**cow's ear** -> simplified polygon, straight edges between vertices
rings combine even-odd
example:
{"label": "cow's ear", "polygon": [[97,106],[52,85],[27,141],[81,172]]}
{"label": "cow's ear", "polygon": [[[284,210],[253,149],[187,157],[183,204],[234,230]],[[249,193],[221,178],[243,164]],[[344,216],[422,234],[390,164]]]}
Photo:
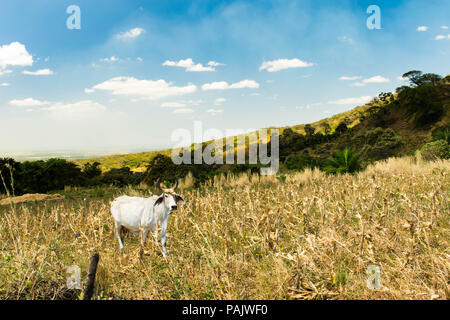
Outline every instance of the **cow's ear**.
{"label": "cow's ear", "polygon": [[162,203],[162,202],[164,199],[164,194],[162,195],[161,196],[156,199],[158,200],[156,200],[154,205],[158,205],[158,204]]}
{"label": "cow's ear", "polygon": [[179,205],[183,205],[185,204],[185,200],[180,196],[177,193],[175,196],[175,200],[178,206]]}

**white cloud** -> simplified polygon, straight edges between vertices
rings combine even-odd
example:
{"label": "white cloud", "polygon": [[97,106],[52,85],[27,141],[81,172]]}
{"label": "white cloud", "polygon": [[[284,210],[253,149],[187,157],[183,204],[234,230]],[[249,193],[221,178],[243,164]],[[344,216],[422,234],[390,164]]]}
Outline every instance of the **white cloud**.
{"label": "white cloud", "polygon": [[216,71],[215,66],[218,66],[223,64],[217,62],[211,61],[207,64],[210,66],[203,66],[201,63],[195,64],[191,58],[190,58],[183,60],[179,60],[178,62],[166,60],[162,65],[164,66],[179,67],[186,68],[184,69],[188,72],[201,72]]}
{"label": "white cloud", "polygon": [[379,75],[375,76],[367,79],[365,79],[361,82],[366,83],[386,83],[390,82],[390,80],[386,78]]}
{"label": "white cloud", "polygon": [[363,97],[349,98],[340,99],[333,101],[329,101],[328,104],[349,105],[359,105],[364,104],[368,102],[373,98],[369,96],[361,96]]}
{"label": "white cloud", "polygon": [[344,81],[352,81],[357,80],[363,78],[360,76],[343,76],[339,78],[339,80]]}
{"label": "white cloud", "polygon": [[226,82],[226,81],[207,83],[202,86],[202,90],[206,91],[207,90],[225,90],[230,89],[251,88],[259,88],[259,84],[256,81],[252,80],[242,80],[242,81],[235,83],[231,84],[231,85]]}
{"label": "white cloud", "polygon": [[304,106],[303,105],[301,106],[297,106],[294,108],[301,110],[306,109],[304,108],[309,109],[311,109],[311,107],[314,107],[323,105],[323,103],[319,102],[315,103],[308,104]]}
{"label": "white cloud", "polygon": [[3,75],[7,74],[12,73],[12,70],[0,70],[0,76]]}
{"label": "white cloud", "polygon": [[143,58],[139,57],[137,57],[136,60],[140,62],[144,61],[143,60]]}
{"label": "white cloud", "polygon": [[33,71],[29,71],[25,70],[21,73],[23,74],[28,75],[35,75],[39,76],[44,75],[53,75],[53,71],[52,71],[49,69],[39,69],[41,70]]}
{"label": "white cloud", "polygon": [[185,104],[193,106],[197,106],[201,104],[206,102],[207,101],[203,100],[199,99],[201,100],[188,100],[180,101],[181,103],[185,103]]}
{"label": "white cloud", "polygon": [[131,77],[115,77],[96,85],[91,89],[109,91],[115,95],[131,95],[140,96],[145,99],[156,100],[167,97],[187,94],[195,92],[197,89],[196,85],[191,84],[181,87],[174,86],[170,83],[163,80],[142,80]]}
{"label": "white cloud", "polygon": [[404,78],[403,76],[398,76],[396,79],[400,81],[408,81],[408,78]]}
{"label": "white cloud", "polygon": [[223,112],[223,110],[219,109],[210,109],[206,110],[206,112],[214,115],[218,114]]}
{"label": "white cloud", "polygon": [[205,84],[202,86],[202,90],[221,90],[230,89],[230,85],[225,81],[221,81],[219,82],[214,82]]}
{"label": "white cloud", "polygon": [[186,104],[185,103],[175,102],[164,102],[166,103],[162,103],[161,106],[162,107],[177,108],[181,108],[186,107]]}
{"label": "white cloud", "polygon": [[448,36],[442,35],[438,35],[433,39],[437,40],[450,39],[450,34],[446,35]]}
{"label": "white cloud", "polygon": [[210,66],[214,67],[218,66],[222,66],[225,65],[225,64],[213,61],[209,61],[208,64]]}
{"label": "white cloud", "polygon": [[198,106],[201,104],[207,102],[204,100],[180,100],[176,101],[173,101],[165,102],[160,105],[161,107],[172,108],[184,108],[189,107]]}
{"label": "white cloud", "polygon": [[178,108],[180,109],[176,109],[172,112],[175,114],[184,114],[193,113],[194,111],[193,109],[187,108]]}
{"label": "white cloud", "polygon": [[215,98],[214,105],[219,106],[223,103],[227,101],[227,99],[223,98],[217,98],[216,100]]}
{"label": "white cloud", "polygon": [[31,66],[33,63],[33,58],[27,51],[24,45],[18,42],[13,42],[8,45],[4,45],[0,47],[0,68],[5,68],[8,66]]}
{"label": "white cloud", "polygon": [[95,91],[94,89],[86,88],[84,90],[85,93],[91,93]]}
{"label": "white cloud", "polygon": [[106,57],[108,58],[104,58],[100,59],[100,61],[105,62],[114,62],[119,60],[120,59],[114,56],[109,57],[111,58]]}
{"label": "white cloud", "polygon": [[132,29],[131,29],[128,31],[120,33],[117,36],[117,38],[122,39],[133,39],[138,37],[145,32],[145,30],[141,28],[137,27]]}
{"label": "white cloud", "polygon": [[415,30],[419,32],[424,32],[428,30],[428,27],[426,26],[420,26]]}
{"label": "white cloud", "polygon": [[347,43],[351,45],[353,45],[355,43],[354,40],[346,36],[342,36],[338,37],[338,40],[343,43]]}
{"label": "white cloud", "polygon": [[[351,86],[358,87],[362,87],[369,83],[386,83],[390,82],[390,80],[386,78],[379,75],[368,78],[367,78],[361,81],[357,81],[352,83]],[[352,81],[363,78],[359,76],[354,76],[348,77],[344,76],[339,78],[339,80],[348,81]]]}
{"label": "white cloud", "polygon": [[448,26],[444,25],[440,27],[442,28],[441,29],[447,30],[448,28]]}
{"label": "white cloud", "polygon": [[300,60],[300,59],[295,58],[293,59],[281,59],[270,61],[263,62],[259,69],[260,71],[262,70],[266,70],[269,72],[275,72],[291,68],[297,68],[310,67],[314,65],[313,63],[305,62]]}
{"label": "white cloud", "polygon": [[40,106],[47,105],[51,102],[46,101],[42,101],[31,98],[27,98],[25,99],[21,99],[23,100],[16,99],[9,101],[9,104],[14,106],[23,107]]}
{"label": "white cloud", "polygon": [[47,107],[41,109],[48,112],[53,116],[57,118],[72,117],[89,117],[99,115],[106,111],[106,107],[100,103],[94,102],[90,100],[85,100],[72,103],[65,103],[59,102]]}
{"label": "white cloud", "polygon": [[4,83],[0,83],[0,86],[5,87],[10,86],[10,84],[9,83],[3,82]]}

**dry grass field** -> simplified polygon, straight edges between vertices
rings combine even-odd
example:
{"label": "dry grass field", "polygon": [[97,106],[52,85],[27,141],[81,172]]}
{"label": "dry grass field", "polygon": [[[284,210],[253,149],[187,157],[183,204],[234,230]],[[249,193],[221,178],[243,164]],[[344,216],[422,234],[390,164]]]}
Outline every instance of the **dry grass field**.
{"label": "dry grass field", "polygon": [[[152,237],[148,240],[144,257],[139,257],[139,239],[130,233],[125,237],[125,254],[119,254],[117,239],[113,236],[113,221],[109,211],[110,200],[122,194],[148,195],[149,191],[136,189],[97,191],[97,195],[75,196],[49,202],[18,203],[0,207],[0,299],[47,299],[80,298],[80,290],[66,290],[67,266],[78,265],[86,277],[90,255],[97,251],[100,255],[94,299],[449,299],[450,235],[449,187],[450,183],[450,161],[423,163],[412,158],[398,158],[376,163],[357,175],[328,176],[317,170],[277,177],[233,176],[217,178],[200,189],[185,188],[178,191],[186,200],[186,205],[170,217],[167,238],[168,259],[162,258],[160,244]],[[370,265],[379,266],[381,287],[376,290],[367,289],[367,270]]]}

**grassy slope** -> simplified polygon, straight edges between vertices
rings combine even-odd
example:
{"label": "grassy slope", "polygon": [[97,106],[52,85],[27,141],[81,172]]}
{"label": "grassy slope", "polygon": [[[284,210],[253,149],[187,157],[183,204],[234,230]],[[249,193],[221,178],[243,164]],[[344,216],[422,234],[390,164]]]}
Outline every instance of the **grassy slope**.
{"label": "grassy slope", "polygon": [[[86,277],[90,254],[97,251],[100,255],[95,299],[121,298],[128,299],[434,299],[450,299],[448,288],[449,209],[450,161],[416,164],[409,157],[373,164],[357,175],[327,176],[317,170],[287,175],[284,183],[273,177],[250,177],[243,175],[234,178],[218,179],[201,189],[179,190],[188,202],[181,210],[172,214],[168,230],[169,259],[165,260],[160,256],[160,244],[151,239],[147,244],[147,254],[140,261],[138,239],[130,234],[125,239],[125,255],[119,254],[117,241],[113,235],[113,223],[109,210],[109,201],[120,194],[145,195],[139,189],[65,190],[66,199],[43,203],[20,204],[15,207],[0,207],[0,298],[77,298],[79,293],[66,291],[66,267],[78,264]],[[366,269],[373,264],[381,268],[381,286],[380,290],[368,290]]]}

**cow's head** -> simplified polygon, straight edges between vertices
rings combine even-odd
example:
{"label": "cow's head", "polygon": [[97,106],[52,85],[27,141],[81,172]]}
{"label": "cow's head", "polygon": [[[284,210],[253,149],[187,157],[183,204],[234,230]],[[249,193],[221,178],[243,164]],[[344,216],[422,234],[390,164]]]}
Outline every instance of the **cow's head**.
{"label": "cow's head", "polygon": [[157,205],[161,203],[163,203],[166,208],[170,211],[177,210],[179,205],[181,205],[185,204],[185,202],[183,198],[175,192],[176,189],[178,185],[178,180],[176,180],[175,185],[171,188],[162,188],[160,184],[160,179],[158,178],[156,182],[156,187],[162,191],[163,193],[157,199],[155,203],[155,205]]}

